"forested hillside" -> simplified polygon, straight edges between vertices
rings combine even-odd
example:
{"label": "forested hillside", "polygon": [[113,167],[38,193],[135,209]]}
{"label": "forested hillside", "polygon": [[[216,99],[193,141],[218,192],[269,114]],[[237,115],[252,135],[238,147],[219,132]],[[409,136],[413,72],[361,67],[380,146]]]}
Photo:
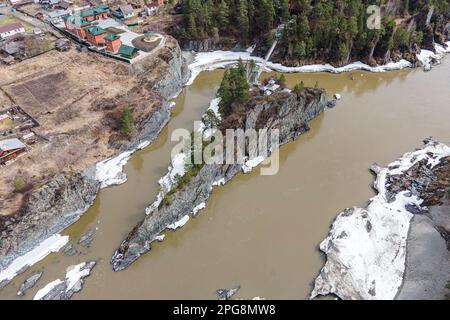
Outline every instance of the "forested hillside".
{"label": "forested hillside", "polygon": [[[243,46],[258,43],[262,52],[273,41],[277,26],[284,24],[280,45],[277,48],[274,59],[289,64],[300,64],[310,62],[328,61],[337,64],[344,64],[356,59],[362,59],[372,64],[402,57],[414,60],[412,53],[422,47],[433,48],[433,41],[442,42],[447,39],[445,27],[450,15],[450,0],[293,0],[184,0],[183,5],[183,24],[178,35],[182,43],[194,40],[211,39],[217,43],[226,38],[232,38]],[[366,11],[372,3],[381,6],[382,20],[380,29],[368,29],[367,20],[371,14]],[[427,17],[431,11],[431,20],[427,21]]]}

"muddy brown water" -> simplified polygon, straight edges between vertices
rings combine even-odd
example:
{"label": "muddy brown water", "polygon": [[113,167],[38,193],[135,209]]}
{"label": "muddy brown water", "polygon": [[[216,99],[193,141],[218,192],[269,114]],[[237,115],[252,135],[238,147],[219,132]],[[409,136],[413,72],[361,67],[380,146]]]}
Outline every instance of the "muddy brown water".
{"label": "muddy brown water", "polygon": [[29,299],[48,282],[64,277],[67,266],[94,259],[100,261],[75,299],[196,299],[200,298],[215,299],[215,289],[242,285],[238,298],[251,298],[257,296],[276,299],[303,299],[308,297],[313,280],[325,261],[318,250],[318,244],[325,237],[334,218],[343,208],[364,204],[374,193],[371,187],[374,178],[367,169],[374,162],[385,165],[404,153],[420,146],[422,139],[431,135],[450,144],[450,58],[427,74],[421,70],[406,70],[377,74],[358,71],[339,75],[327,74],[286,74],[287,83],[291,87],[302,80],[311,87],[317,82],[331,94],[340,93],[343,97],[336,108],[328,110],[311,123],[312,130],[281,149],[280,172],[274,176],[259,176],[259,168],[247,175],[240,174],[227,184],[214,190],[206,209],[177,232],[167,231],[165,239],[127,269],[116,273],[111,270],[110,261],[112,253],[131,229],[144,215],[144,208],[154,200],[158,189],[157,180],[166,173],[172,146],[169,132],[180,127],[191,129],[193,120],[198,120],[217,90],[224,71],[204,72],[178,96],[171,121],[153,145],[136,153],[125,167],[128,180],[125,184],[104,189],[99,194],[92,208],[75,224],[62,233],[70,235],[70,241],[75,244],[80,236],[91,228],[98,228],[91,247],[83,250],[82,254],[71,257],[60,254],[53,254],[15,278],[11,284],[0,292],[0,299],[13,298],[21,282],[35,270],[44,270],[44,276],[24,298]]}

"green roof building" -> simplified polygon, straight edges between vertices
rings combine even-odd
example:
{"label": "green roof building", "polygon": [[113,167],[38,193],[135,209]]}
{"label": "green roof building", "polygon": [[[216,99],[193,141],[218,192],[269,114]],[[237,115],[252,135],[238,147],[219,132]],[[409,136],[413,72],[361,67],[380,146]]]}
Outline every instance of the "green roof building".
{"label": "green roof building", "polygon": [[[109,6],[105,5],[100,5],[94,8],[83,10],[80,12],[80,16],[83,18],[94,17],[95,20],[97,15],[107,14],[109,11]],[[88,20],[92,19],[93,18],[91,18]]]}
{"label": "green roof building", "polygon": [[85,29],[88,33],[89,33],[94,36],[97,36],[108,32],[104,29],[100,27],[96,26],[92,26]]}
{"label": "green roof building", "polygon": [[109,35],[105,37],[105,40],[112,41],[117,39],[120,38],[117,34],[109,34]]}
{"label": "green roof building", "polygon": [[137,55],[138,51],[139,50],[135,48],[127,45],[124,45],[122,44],[119,50],[119,54],[123,57],[128,58],[126,59],[131,59]]}
{"label": "green roof building", "polygon": [[67,22],[74,26],[79,27],[84,27],[90,25],[91,23],[85,19],[78,16],[65,16],[63,19]]}

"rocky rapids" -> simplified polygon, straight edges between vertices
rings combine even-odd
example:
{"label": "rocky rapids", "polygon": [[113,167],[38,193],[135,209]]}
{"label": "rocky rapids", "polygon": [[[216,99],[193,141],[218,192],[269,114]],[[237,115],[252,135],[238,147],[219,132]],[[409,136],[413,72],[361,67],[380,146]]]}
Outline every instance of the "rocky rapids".
{"label": "rocky rapids", "polygon": [[[195,176],[185,185],[172,193],[170,204],[163,204],[157,199],[147,212],[145,218],[133,229],[115,252],[111,261],[114,270],[118,271],[127,267],[142,255],[150,250],[152,241],[161,241],[161,234],[166,228],[173,229],[181,223],[197,213],[198,209],[204,207],[211,193],[213,186],[225,183],[244,170],[242,164],[204,164]],[[222,121],[222,132],[227,128],[257,129],[279,129],[280,144],[284,144],[295,139],[303,133],[309,130],[308,122],[322,113],[327,106],[333,106],[332,102],[328,101],[324,90],[308,88],[298,94],[286,90],[274,93],[269,99],[255,99],[247,104],[244,114],[232,115]]]}
{"label": "rocky rapids", "polygon": [[[17,215],[0,219],[0,271],[8,267],[14,259],[34,249],[40,243],[54,234],[60,232],[78,220],[82,215],[93,203],[102,183],[95,178],[96,165],[80,173],[57,175],[50,181],[29,194]],[[161,98],[161,106],[150,114],[133,139],[118,152],[121,153],[128,151],[134,152],[140,144],[153,142],[170,119],[170,100],[178,94],[188,79],[189,75],[187,64],[178,45],[176,45],[170,52],[167,58],[167,68],[166,75],[161,77],[160,81],[153,86],[153,90],[158,93]],[[138,64],[133,65],[133,72],[138,73],[149,72],[144,60]]]}
{"label": "rocky rapids", "polygon": [[374,186],[378,193],[365,208],[348,208],[339,214],[331,227],[328,237],[320,244],[320,248],[326,256],[326,262],[315,282],[311,297],[331,294],[343,299],[444,299],[449,292],[446,287],[450,277],[450,147],[427,138],[424,147],[414,152],[407,153],[383,169],[375,164],[370,168],[377,176]]}

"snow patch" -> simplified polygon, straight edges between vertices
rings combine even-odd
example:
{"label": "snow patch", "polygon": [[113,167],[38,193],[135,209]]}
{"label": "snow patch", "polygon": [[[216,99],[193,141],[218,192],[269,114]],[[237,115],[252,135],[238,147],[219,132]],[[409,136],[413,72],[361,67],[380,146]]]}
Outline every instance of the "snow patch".
{"label": "snow patch", "polygon": [[[210,71],[218,68],[222,68],[235,63],[240,59],[244,61],[254,60],[257,65],[263,65],[265,59],[255,56],[251,56],[251,52],[247,51],[243,52],[223,51],[215,51],[211,52],[206,52],[196,53],[194,60],[189,66],[191,73],[190,79],[187,81],[186,85],[192,84],[196,77],[203,71]],[[322,72],[339,73],[357,70],[363,70],[373,72],[382,72],[401,69],[412,66],[412,64],[405,60],[401,60],[398,62],[391,62],[385,65],[372,67],[361,62],[355,62],[342,67],[334,67],[329,64],[323,64],[307,65],[299,67],[288,67],[281,64],[268,61],[266,64],[266,69],[286,73],[307,73]]]}
{"label": "snow patch", "polygon": [[201,210],[205,208],[206,208],[206,204],[207,203],[203,202],[201,203],[195,207],[194,208],[192,211],[193,216],[196,216],[199,212]]}
{"label": "snow patch", "polygon": [[419,61],[424,65],[424,69],[426,70],[430,70],[432,66],[432,60],[440,61],[446,53],[450,53],[450,41],[445,42],[447,46],[446,48],[443,46],[439,44],[435,44],[435,48],[436,54],[432,51],[424,49],[421,49],[420,53],[416,55]]}
{"label": "snow patch", "polygon": [[265,159],[265,157],[261,156],[259,156],[247,161],[246,161],[244,165],[242,165],[242,169],[244,173],[248,173],[252,171],[252,169],[262,163]]}
{"label": "snow patch", "polygon": [[404,154],[400,159],[389,164],[387,168],[382,168],[378,173],[375,185],[378,191],[378,195],[370,199],[370,203],[366,209],[360,208],[348,209],[339,214],[332,226],[328,237],[320,244],[320,248],[327,256],[327,261],[320,274],[316,279],[311,298],[332,293],[343,299],[394,299],[402,283],[405,268],[406,248],[406,243],[410,220],[413,215],[404,208],[408,204],[414,204],[420,206],[423,200],[416,197],[411,197],[408,191],[401,192],[396,195],[394,201],[389,203],[386,197],[386,175],[394,175],[403,173],[420,160],[427,159],[431,168],[438,164],[440,159],[450,155],[450,148],[446,145],[430,142],[421,150]]}
{"label": "snow patch", "polygon": [[178,221],[174,223],[168,225],[167,228],[173,230],[175,230],[182,227],[188,222],[190,218],[189,215],[185,215]]}
{"label": "snow patch", "polygon": [[127,179],[126,174],[123,173],[123,167],[128,161],[133,151],[128,151],[120,154],[115,157],[107,159],[96,164],[95,179],[101,182],[100,188],[104,188],[112,185],[116,185],[124,183]]}
{"label": "snow patch", "polygon": [[73,288],[82,278],[87,277],[90,273],[91,269],[87,268],[86,268],[82,270],[82,268],[86,266],[86,262],[84,262],[77,265],[69,266],[66,271],[66,279],[67,287],[65,291],[67,292]]}
{"label": "snow patch", "polygon": [[166,192],[170,191],[173,186],[175,182],[175,176],[177,175],[182,176],[186,173],[185,172],[186,154],[180,153],[175,155],[172,159],[172,163],[170,167],[168,169],[168,173],[157,182],[161,185],[161,186]]}
{"label": "snow patch", "polygon": [[44,287],[37,292],[33,298],[33,300],[40,300],[44,297],[52,290],[57,286],[62,283],[64,282],[59,279],[57,279],[49,283]]}
{"label": "snow patch", "polygon": [[[358,70],[362,70],[376,73],[404,69],[413,66],[409,61],[403,59],[397,62],[390,62],[386,64],[373,67],[358,61],[342,67],[334,67],[329,64],[320,64],[308,65],[297,67],[288,67],[281,64],[268,61],[266,64],[266,69],[285,73],[310,73],[321,72],[340,73]],[[256,64],[262,66],[264,63],[264,59],[256,56],[251,56],[252,48],[250,48],[242,52],[226,51],[201,52],[195,54],[194,62],[189,65],[191,75],[186,85],[192,84],[196,77],[203,71],[208,71],[228,66],[235,63],[240,59],[244,61],[254,60]],[[447,41],[447,48],[437,44],[435,47],[438,56],[450,52],[450,41]],[[431,51],[426,50],[422,50],[422,52],[417,56],[420,60],[429,58]]]}
{"label": "snow patch", "polygon": [[0,282],[13,279],[17,275],[19,271],[23,270],[26,266],[31,266],[43,259],[51,253],[53,252],[57,252],[66,245],[69,239],[69,236],[61,236],[60,234],[56,234],[41,242],[38,246],[32,250],[21,256],[17,258],[5,269],[0,272]]}

